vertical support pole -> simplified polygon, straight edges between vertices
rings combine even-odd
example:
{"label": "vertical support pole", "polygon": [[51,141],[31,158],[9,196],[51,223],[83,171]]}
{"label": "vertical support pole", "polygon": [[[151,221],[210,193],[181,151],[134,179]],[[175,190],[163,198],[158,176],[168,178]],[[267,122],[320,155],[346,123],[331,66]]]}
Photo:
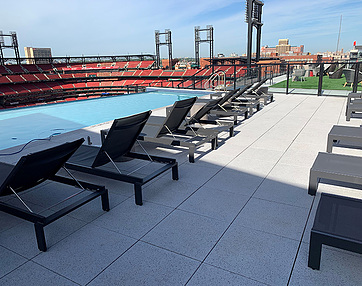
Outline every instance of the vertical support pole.
{"label": "vertical support pole", "polygon": [[251,64],[252,44],[252,31],[253,27],[252,22],[252,15],[253,1],[251,0],[247,0],[247,9],[246,14],[247,12],[248,28],[248,36],[247,55],[247,66],[249,69],[250,72]]}
{"label": "vertical support pole", "polygon": [[159,32],[157,29],[155,32],[155,36],[156,52],[156,64],[157,68],[160,68],[160,45]]}
{"label": "vertical support pole", "polygon": [[259,62],[260,58],[260,54],[261,42],[261,26],[257,26],[257,35],[256,52],[256,62]]}
{"label": "vertical support pole", "polygon": [[17,36],[15,32],[11,32],[12,42],[12,47],[14,50],[17,64],[20,65],[21,61],[20,63],[20,55],[19,51],[18,46]]}
{"label": "vertical support pole", "polygon": [[0,44],[0,64],[3,65],[4,65],[4,57],[1,45],[1,41]]}
{"label": "vertical support pole", "polygon": [[323,77],[324,71],[324,64],[322,63],[321,62],[320,67],[319,79],[318,88],[318,96],[321,96],[322,94]]}
{"label": "vertical support pole", "polygon": [[236,65],[234,62],[234,91],[236,88]]}
{"label": "vertical support pole", "polygon": [[210,63],[212,66],[212,75],[214,72],[214,65],[213,61],[214,51],[214,44],[213,31],[213,27],[211,26],[208,27],[210,31],[209,34],[210,32],[210,40],[209,38],[210,44]]}
{"label": "vertical support pole", "polygon": [[169,58],[169,69],[173,70],[172,55],[172,46],[171,31],[169,30],[166,32],[168,33],[167,36],[168,38],[166,42],[168,42],[168,46]]}
{"label": "vertical support pole", "polygon": [[360,63],[358,62],[356,62],[355,67],[354,79],[353,84],[353,91],[351,92],[355,93],[357,92],[358,82],[359,69]]}
{"label": "vertical support pole", "polygon": [[286,90],[286,94],[289,94],[289,79],[290,73],[289,68],[289,64],[287,64],[287,81]]}
{"label": "vertical support pole", "polygon": [[199,26],[195,26],[195,56],[195,63],[197,68],[201,67],[200,66],[199,49],[199,43],[200,39],[199,34]]}

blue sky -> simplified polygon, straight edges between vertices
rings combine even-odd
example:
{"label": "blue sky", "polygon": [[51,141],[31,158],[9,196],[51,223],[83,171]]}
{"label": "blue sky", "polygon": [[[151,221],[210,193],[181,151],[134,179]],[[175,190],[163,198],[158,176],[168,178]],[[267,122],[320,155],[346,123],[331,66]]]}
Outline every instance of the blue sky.
{"label": "blue sky", "polygon": [[[154,30],[172,29],[173,57],[194,56],[194,26],[214,25],[215,53],[223,53],[228,56],[233,52],[240,54],[245,53],[247,26],[245,22],[245,1],[223,0],[137,0],[131,1],[117,0],[35,0],[31,1],[18,0],[2,2],[0,13],[1,24],[0,29],[5,33],[17,31],[21,55],[24,56],[23,46],[44,47],[52,47],[53,56],[108,55],[155,53]],[[340,16],[343,15],[341,37],[339,47],[348,50],[352,48],[353,40],[362,45],[362,1],[346,0],[291,1],[283,0],[265,0],[263,10],[262,45],[276,46],[279,38],[289,38],[291,46],[305,44],[305,50],[313,53],[321,51],[335,51],[337,43]],[[208,45],[201,44],[201,57],[208,57]],[[161,57],[167,57],[166,47],[161,47]],[[13,56],[9,50],[6,55]]]}

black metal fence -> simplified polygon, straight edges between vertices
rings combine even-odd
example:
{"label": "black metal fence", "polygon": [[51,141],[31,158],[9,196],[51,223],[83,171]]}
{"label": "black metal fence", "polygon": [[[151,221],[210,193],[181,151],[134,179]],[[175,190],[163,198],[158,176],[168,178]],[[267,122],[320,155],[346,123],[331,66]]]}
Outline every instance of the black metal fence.
{"label": "black metal fence", "polygon": [[[339,79],[344,78],[337,83],[343,82],[337,89],[353,92],[358,92],[358,84],[362,84],[362,63],[353,61],[340,61],[338,62],[303,62],[283,63],[255,64],[250,68],[240,65],[222,65],[223,69],[228,68],[229,72],[226,78],[229,89],[255,82],[266,78],[271,79],[269,83],[271,86],[275,79],[281,76],[285,76],[281,80],[285,82],[282,88],[286,95],[294,91],[295,81],[301,81],[299,84],[299,89],[303,89],[303,93],[317,94],[319,96],[324,95],[327,89],[333,89],[329,85],[332,79]],[[172,87],[178,88],[205,89],[212,87],[210,79],[213,76],[200,76],[200,72],[177,83],[172,83]],[[312,77],[317,78],[317,80],[309,81],[307,80]],[[214,70],[217,72],[219,66],[214,66]],[[211,66],[207,66],[205,69],[211,68]],[[242,73],[239,72],[242,68]]]}

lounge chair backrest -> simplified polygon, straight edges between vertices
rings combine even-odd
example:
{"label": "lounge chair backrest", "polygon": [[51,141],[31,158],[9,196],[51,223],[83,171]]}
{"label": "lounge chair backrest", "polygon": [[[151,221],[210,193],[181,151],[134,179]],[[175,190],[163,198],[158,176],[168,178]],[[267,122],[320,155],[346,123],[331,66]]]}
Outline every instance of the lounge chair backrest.
{"label": "lounge chair backrest", "polygon": [[219,99],[211,100],[201,108],[192,116],[190,118],[187,123],[189,124],[193,124],[199,122],[203,116],[204,117],[207,114],[213,109],[220,104],[218,103],[224,98],[217,98]]}
{"label": "lounge chair backrest", "polygon": [[253,86],[249,92],[250,93],[254,91],[255,91],[260,87],[266,82],[268,78],[266,76],[264,79],[260,81],[255,85]]}
{"label": "lounge chair backrest", "polygon": [[246,85],[236,93],[231,96],[228,100],[229,102],[233,101],[236,98],[240,96],[244,96],[243,95],[252,85],[253,84],[248,84]]}
{"label": "lounge chair backrest", "polygon": [[230,91],[223,96],[221,101],[218,103],[221,105],[225,104],[225,103],[237,93],[239,92],[240,88],[237,88],[237,89]]}
{"label": "lounge chair backrest", "polygon": [[17,164],[12,169],[0,187],[0,196],[12,194],[10,187],[16,192],[21,192],[37,185],[54,176],[65,163],[82,144],[85,139],[81,139],[67,143],[21,157]]}
{"label": "lounge chair backrest", "polygon": [[197,99],[197,97],[192,97],[194,98],[191,98],[175,102],[171,110],[165,120],[162,127],[159,132],[157,136],[158,137],[162,136],[171,132],[174,132],[178,129],[185,119],[191,108]]}
{"label": "lounge chair backrest", "polygon": [[152,111],[148,111],[142,113],[114,120],[112,125],[92,165],[92,168],[100,166],[110,162],[108,156],[110,156],[114,162],[115,161],[122,156],[128,153],[132,148],[136,140],[147,121]]}

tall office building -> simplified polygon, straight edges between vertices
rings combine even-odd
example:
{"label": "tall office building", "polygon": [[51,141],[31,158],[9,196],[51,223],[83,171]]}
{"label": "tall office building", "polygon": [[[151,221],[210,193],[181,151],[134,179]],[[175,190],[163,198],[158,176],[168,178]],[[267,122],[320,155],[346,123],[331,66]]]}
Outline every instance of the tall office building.
{"label": "tall office building", "polygon": [[45,64],[50,62],[49,58],[50,59],[52,57],[51,52],[51,48],[38,48],[28,47],[24,47],[25,55],[28,64]]}

